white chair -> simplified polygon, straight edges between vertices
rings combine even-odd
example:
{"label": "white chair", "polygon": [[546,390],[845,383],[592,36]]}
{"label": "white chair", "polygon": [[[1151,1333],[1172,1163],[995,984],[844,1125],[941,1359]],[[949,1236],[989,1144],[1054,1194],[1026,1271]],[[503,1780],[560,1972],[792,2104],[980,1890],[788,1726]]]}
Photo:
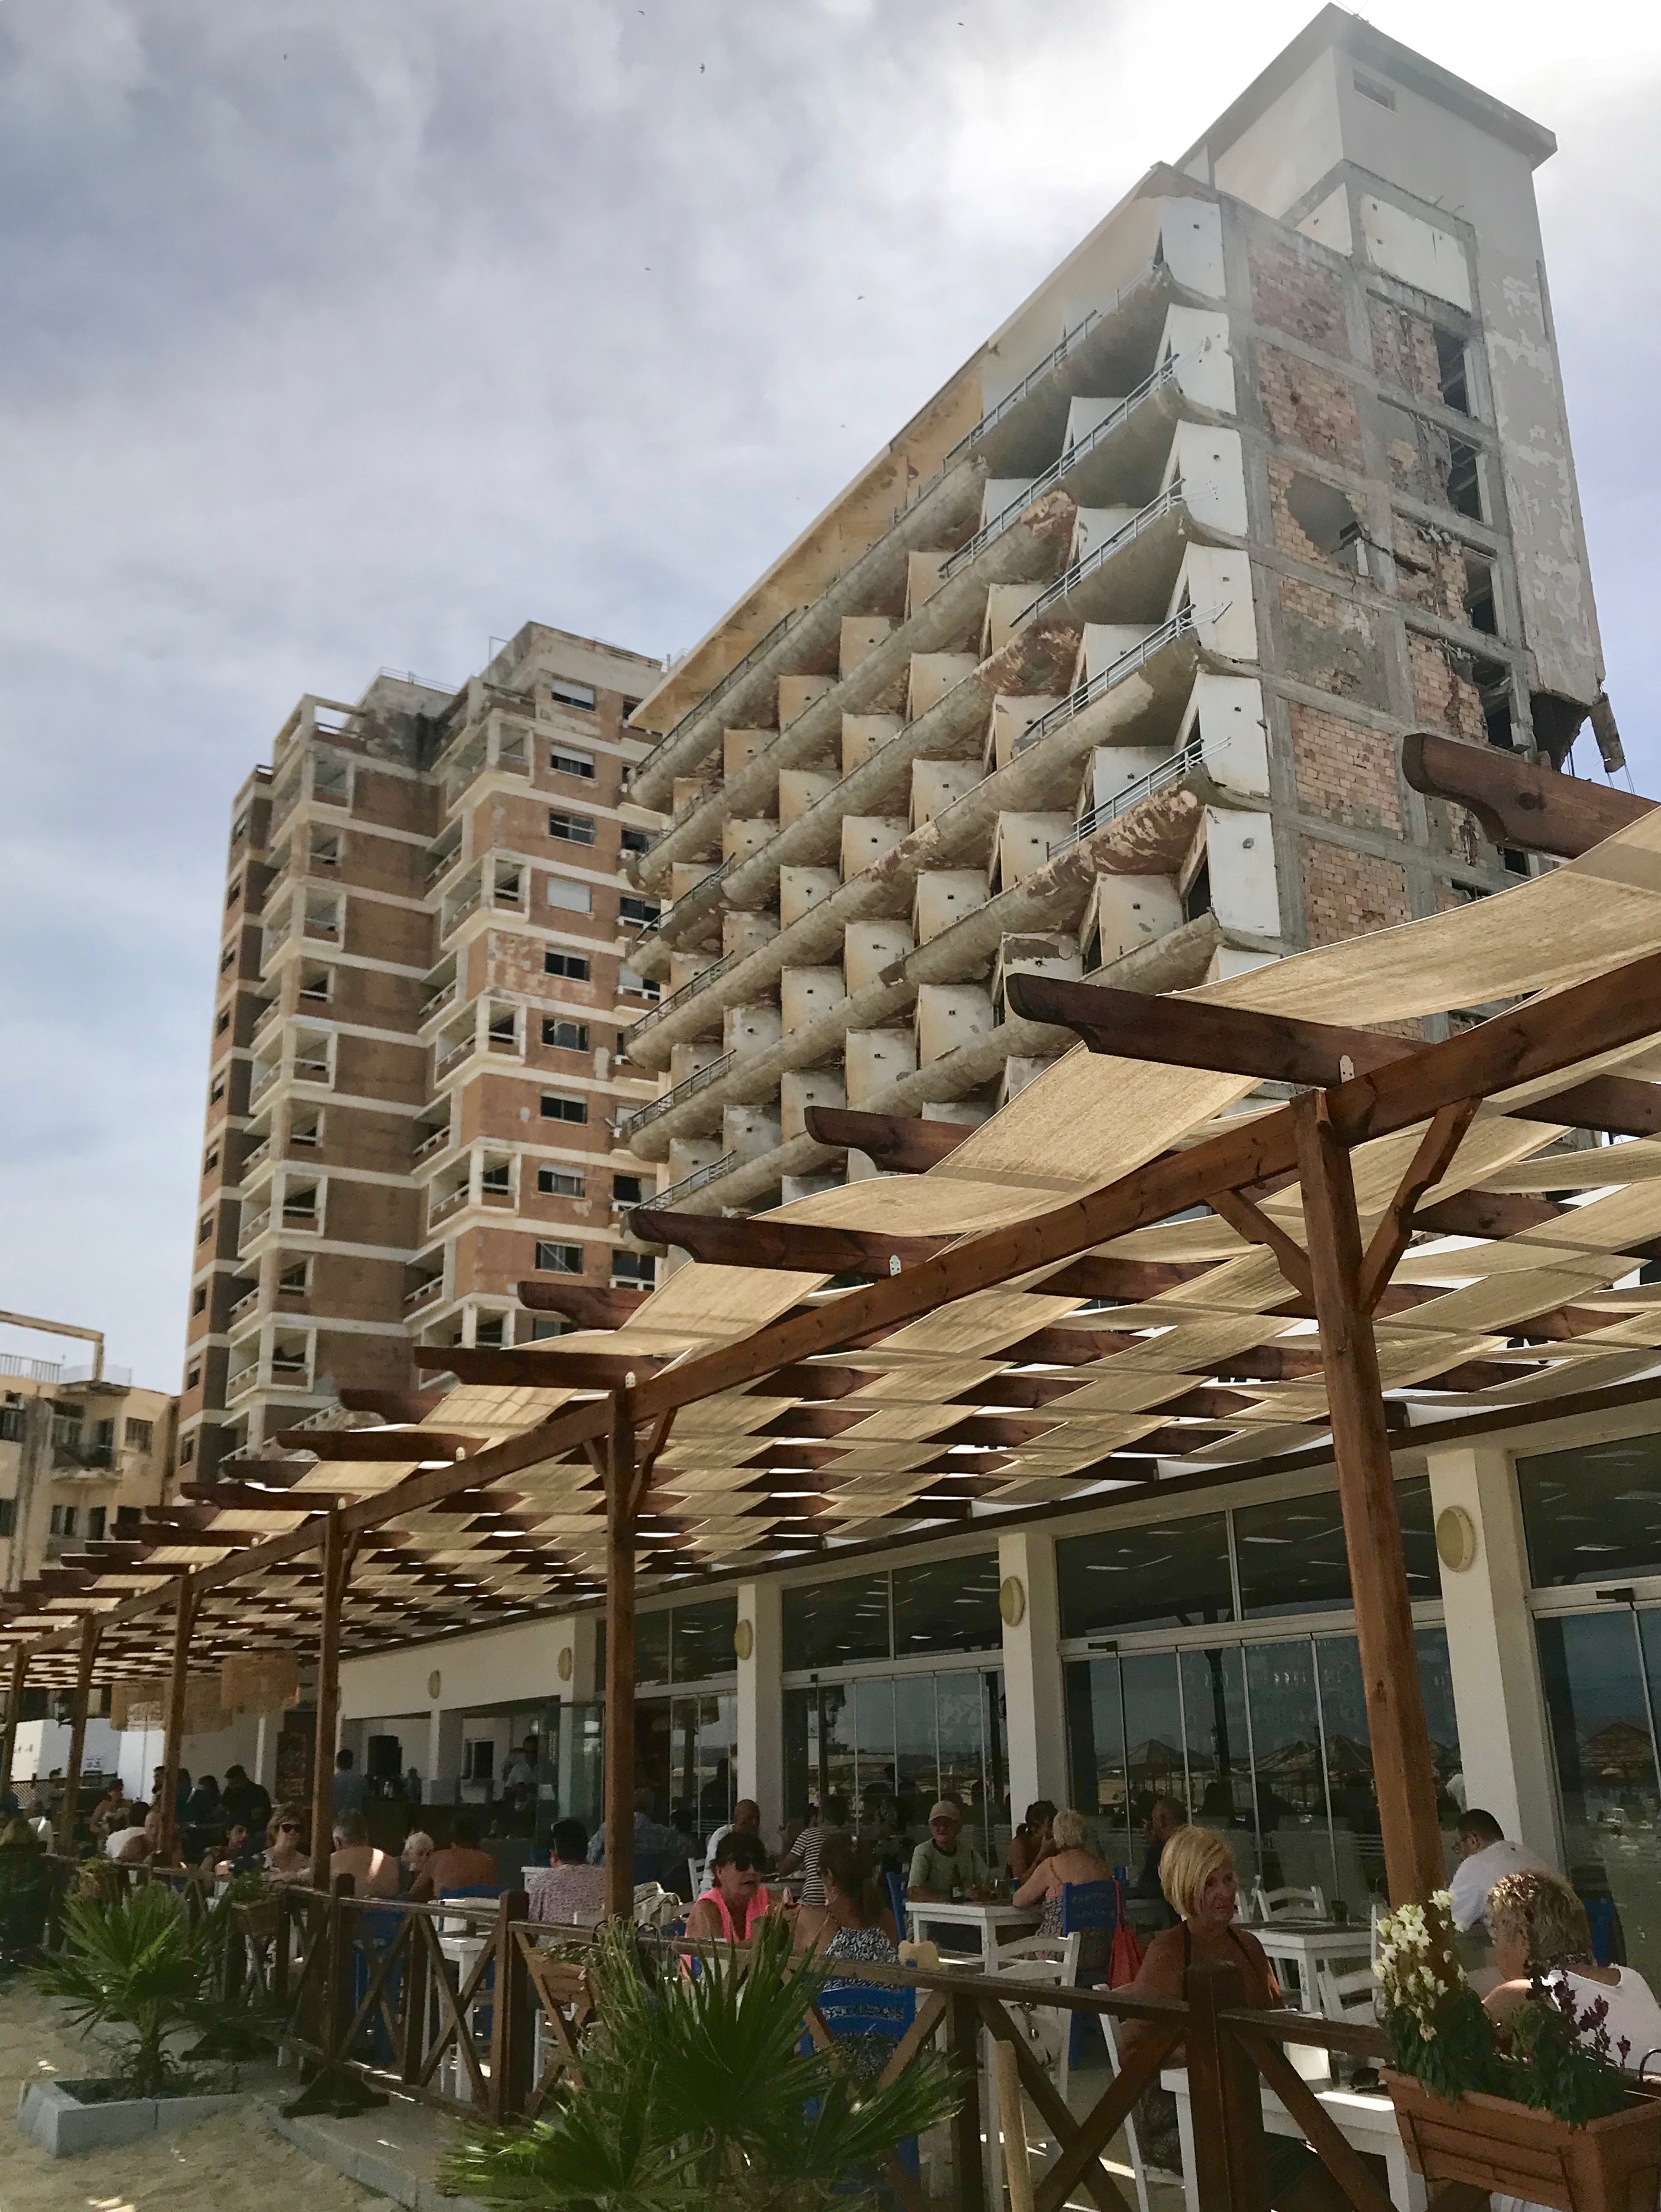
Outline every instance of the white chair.
{"label": "white chair", "polygon": [[[1184,2188],[1183,2176],[1146,2161],[1142,2154],[1133,2107],[1123,2124],[1139,2212],[1150,2212],[1149,2179],[1179,2189]],[[1098,2014],[1107,2049],[1110,2072],[1116,2081],[1121,2069],[1114,2018],[1109,2014]]]}
{"label": "white chair", "polygon": [[691,1895],[694,1901],[703,1895],[708,1885],[708,1859],[691,1856],[686,1862],[691,1889]]}
{"label": "white chair", "polygon": [[[1075,1987],[1082,1935],[1077,1931],[1064,1936],[1035,1936],[1001,1948],[996,1966],[987,1972],[987,1979],[1060,1987]],[[1062,2104],[1067,2102],[1070,2076],[1071,2012],[1023,2003],[1006,2014],[1037,2062],[1051,2075]],[[989,2133],[995,2138],[998,2131],[995,2124]]]}
{"label": "white chair", "polygon": [[633,1918],[635,1925],[641,1928],[656,1928],[682,1917],[685,1909],[678,1897],[655,1880],[636,1886],[633,1894]]}
{"label": "white chair", "polygon": [[1377,2020],[1378,1983],[1372,1966],[1342,1973],[1335,1972],[1328,1961],[1321,1960],[1317,1963],[1317,1988],[1320,2013],[1328,2019],[1371,2025]]}
{"label": "white chair", "polygon": [[1316,1883],[1305,1887],[1287,1886],[1268,1891],[1259,1883],[1253,1893],[1259,1922],[1265,1923],[1295,1917],[1326,1918],[1328,1909],[1323,1890]]}

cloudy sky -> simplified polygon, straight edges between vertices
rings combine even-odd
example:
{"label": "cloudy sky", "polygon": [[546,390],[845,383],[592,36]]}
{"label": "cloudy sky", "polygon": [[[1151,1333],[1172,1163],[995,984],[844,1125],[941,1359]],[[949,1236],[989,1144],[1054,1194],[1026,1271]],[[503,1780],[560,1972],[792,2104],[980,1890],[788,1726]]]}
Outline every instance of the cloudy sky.
{"label": "cloudy sky", "polygon": [[[532,617],[655,653],[686,646],[1153,160],[1176,157],[1312,12],[1312,0],[1190,0],[1179,12],[1141,0],[8,0],[0,13],[0,729],[6,803],[0,806],[0,1306],[95,1323],[143,1382],[177,1388],[228,799],[302,690],[351,697],[381,665],[453,684]],[[1539,177],[1548,252],[1610,675],[1640,787],[1661,788],[1650,512],[1660,468],[1652,390],[1658,290],[1652,159],[1661,22],[1652,9],[1518,0],[1375,0],[1371,20],[1553,126],[1563,149]]]}

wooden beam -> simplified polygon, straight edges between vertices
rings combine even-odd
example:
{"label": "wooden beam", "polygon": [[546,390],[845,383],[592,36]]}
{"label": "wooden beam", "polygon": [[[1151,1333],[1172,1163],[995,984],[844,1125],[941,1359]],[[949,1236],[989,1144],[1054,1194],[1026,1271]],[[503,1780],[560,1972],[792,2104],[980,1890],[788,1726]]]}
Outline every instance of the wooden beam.
{"label": "wooden beam", "polygon": [[837,1366],[805,1364],[778,1370],[749,1389],[745,1395],[793,1398],[802,1401],[835,1401],[877,1379],[874,1371]]}
{"label": "wooden beam", "polygon": [[520,1280],[516,1287],[520,1304],[532,1310],[553,1313],[573,1322],[581,1330],[619,1328],[644,1303],[649,1293],[624,1290],[606,1290],[562,1281],[557,1279],[538,1277]]}
{"label": "wooden beam", "polygon": [[186,1698],[189,1651],[197,1613],[198,1597],[189,1577],[178,1577],[175,1618],[164,1728],[161,1858],[168,1865],[178,1863],[178,1784],[182,1759],[182,1741]]}
{"label": "wooden beam", "polygon": [[1121,1303],[1140,1303],[1208,1273],[1215,1262],[1164,1263],[1123,1259],[1110,1255],[1087,1255],[1071,1262],[1034,1288],[1046,1295],[1071,1296]]}
{"label": "wooden beam", "polygon": [[413,1359],[417,1367],[451,1370],[462,1382],[556,1389],[610,1390],[627,1384],[637,1376],[643,1379],[663,1364],[662,1356],[644,1352],[578,1349],[565,1351],[557,1340],[523,1348],[414,1346]]}
{"label": "wooden beam", "polygon": [[892,1172],[922,1173],[953,1152],[971,1133],[975,1125],[916,1117],[866,1113],[849,1109],[809,1106],[805,1112],[806,1133],[816,1142],[839,1150],[858,1150],[868,1155],[879,1167]]}
{"label": "wooden beam", "polygon": [[1573,1210],[1560,1203],[1532,1195],[1470,1189],[1455,1194],[1427,1207],[1418,1207],[1412,1215],[1412,1228],[1438,1235],[1504,1239],[1552,1221]]}
{"label": "wooden beam", "polygon": [[1377,1226],[1364,1256],[1358,1293],[1364,1310],[1370,1316],[1378,1310],[1382,1297],[1411,1239],[1418,1200],[1444,1176],[1481,1103],[1474,1097],[1445,1107],[1433,1115],[1385,1212]]}
{"label": "wooden beam", "polygon": [[1655,802],[1592,781],[1567,775],[1492,746],[1460,741],[1424,730],[1407,733],[1402,749],[1402,775],[1414,790],[1462,805],[1473,813],[1493,843],[1575,858],[1646,814]]}
{"label": "wooden beam", "polygon": [[1621,1077],[1601,1075],[1588,1079],[1560,1094],[1537,1099],[1525,1108],[1510,1109],[1514,1117],[1616,1134],[1638,1137],[1661,1134],[1661,1085]]}
{"label": "wooden beam", "polygon": [[342,1610],[349,1582],[354,1544],[338,1508],[330,1510],[325,1522],[323,1555],[323,1598],[319,1628],[311,1815],[311,1887],[328,1893],[332,1849],[332,1789],[339,1708],[339,1674]]}
{"label": "wooden beam", "polygon": [[1092,1051],[1117,1057],[1230,1073],[1256,1079],[1329,1086],[1423,1049],[1398,1036],[1185,999],[1149,994],[1033,974],[1016,973],[1008,977],[1007,994],[1011,1010],[1020,1018],[1074,1030]]}
{"label": "wooden beam", "polygon": [[295,1430],[278,1432],[273,1440],[286,1450],[313,1449],[322,1462],[432,1462],[458,1460],[483,1449],[484,1440],[477,1435],[433,1429],[390,1428],[384,1429]]}
{"label": "wooden beam", "polygon": [[73,1856],[78,1808],[78,1796],[84,1756],[86,1727],[94,1669],[102,1619],[97,1613],[87,1613],[81,1620],[78,1663],[73,1699],[70,1737],[64,1788],[56,1830],[56,1844],[60,1856]]}
{"label": "wooden beam", "polygon": [[1300,1297],[1312,1297],[1310,1262],[1305,1250],[1287,1231],[1237,1191],[1218,1191],[1209,1199],[1213,1210],[1247,1242],[1269,1249],[1274,1255],[1284,1279]]}
{"label": "wooden beam", "polygon": [[731,1218],[642,1207],[633,1209],[630,1218],[634,1232],[642,1241],[679,1246],[703,1263],[830,1274],[849,1272],[883,1276],[916,1267],[958,1240],[953,1237],[934,1236],[886,1236],[878,1232],[763,1218]]}
{"label": "wooden beam", "polygon": [[1327,1110],[1328,1100],[1310,1096],[1293,1104],[1301,1185],[1317,1304],[1388,1883],[1392,1903],[1426,1902],[1445,1880],[1435,1777],[1424,1711],[1405,1562],[1372,1319],[1360,1301],[1363,1256],[1348,1152]]}
{"label": "wooden beam", "polygon": [[29,1659],[28,1646],[20,1643],[13,1650],[3,1734],[0,1738],[0,1795],[10,1790],[15,1742]]}
{"label": "wooden beam", "polygon": [[604,1723],[605,1898],[607,1914],[627,1922],[632,1911],[634,1835],[636,1547],[641,1493],[635,1459],[635,1411],[628,1391],[618,1390],[611,1400],[609,1425],[603,1449],[607,1519],[605,1594],[605,1704]]}

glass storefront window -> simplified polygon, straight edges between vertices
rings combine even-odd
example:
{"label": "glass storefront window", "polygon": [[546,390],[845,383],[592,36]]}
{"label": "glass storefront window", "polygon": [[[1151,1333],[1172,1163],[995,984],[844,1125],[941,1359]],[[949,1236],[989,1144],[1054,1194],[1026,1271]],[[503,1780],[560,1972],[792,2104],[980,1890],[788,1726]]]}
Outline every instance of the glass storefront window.
{"label": "glass storefront window", "polygon": [[637,1613],[636,1627],[636,1674],[637,1682],[667,1683],[671,1678],[671,1613],[667,1611]]}
{"label": "glass storefront window", "polygon": [[1518,1460],[1516,1470],[1533,1584],[1542,1589],[1661,1572],[1661,1435],[1648,1435]]}
{"label": "glass storefront window", "polygon": [[941,1795],[956,1795],[965,1808],[967,1826],[990,1861],[1000,1866],[1009,1839],[1001,1672],[975,1668],[937,1674],[871,1675],[785,1692],[785,1773],[792,1815],[802,1815],[810,1799],[822,1805],[833,1796],[846,1799],[852,1821],[885,1863],[900,1870],[909,1863],[910,1848],[926,1836],[928,1808]]}
{"label": "glass storefront window", "polygon": [[881,1574],[840,1578],[784,1590],[782,1600],[783,1662],[786,1672],[840,1665],[854,1661],[891,1658],[888,1575]]}
{"label": "glass storefront window", "polygon": [[1627,1959],[1650,1978],[1661,1968],[1661,1784],[1658,1780],[1653,1703],[1661,1651],[1661,1622],[1655,1610],[1611,1607],[1592,1614],[1539,1619],[1536,1626],[1541,1670],[1555,1757],[1567,1872],[1583,1897],[1609,1896],[1619,1919]]}
{"label": "glass storefront window", "polygon": [[1129,1808],[1124,1757],[1124,1723],[1118,1662],[1115,1657],[1072,1662],[1065,1668],[1071,1802],[1086,1814],[1098,1849],[1115,1863],[1128,1863],[1129,1846]]}
{"label": "glass storefront window", "polygon": [[737,1662],[734,1642],[737,1618],[736,1597],[691,1607],[676,1607],[672,1613],[672,1680],[678,1684],[701,1681],[734,1671]]}
{"label": "glass storefront window", "polygon": [[945,1652],[1000,1649],[1003,1628],[998,1607],[999,1573],[995,1553],[894,1570],[892,1580],[894,1656],[902,1657]]}
{"label": "glass storefront window", "polygon": [[1062,1635],[1074,1638],[1110,1629],[1155,1629],[1231,1620],[1233,1609],[1226,1516],[1215,1514],[1152,1523],[1059,1540],[1056,1547]]}
{"label": "glass storefront window", "polygon": [[[1352,1601],[1342,1508],[1335,1492],[1238,1509],[1232,1515],[1243,1613],[1248,1618],[1270,1618],[1350,1607]],[[1440,1595],[1428,1479],[1405,1480],[1396,1486],[1409,1595],[1414,1600],[1435,1600]]]}

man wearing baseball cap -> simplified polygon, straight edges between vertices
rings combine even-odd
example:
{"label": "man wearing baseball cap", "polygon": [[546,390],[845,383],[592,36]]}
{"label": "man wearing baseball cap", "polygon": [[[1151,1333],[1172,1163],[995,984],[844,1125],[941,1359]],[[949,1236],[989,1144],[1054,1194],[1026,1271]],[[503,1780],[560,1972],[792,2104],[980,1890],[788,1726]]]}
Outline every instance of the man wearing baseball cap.
{"label": "man wearing baseball cap", "polygon": [[918,1844],[912,1854],[909,1881],[909,1895],[922,1900],[946,1901],[985,1889],[988,1879],[986,1863],[971,1839],[964,1833],[962,1808],[944,1798],[934,1804],[929,1817],[930,1840]]}

